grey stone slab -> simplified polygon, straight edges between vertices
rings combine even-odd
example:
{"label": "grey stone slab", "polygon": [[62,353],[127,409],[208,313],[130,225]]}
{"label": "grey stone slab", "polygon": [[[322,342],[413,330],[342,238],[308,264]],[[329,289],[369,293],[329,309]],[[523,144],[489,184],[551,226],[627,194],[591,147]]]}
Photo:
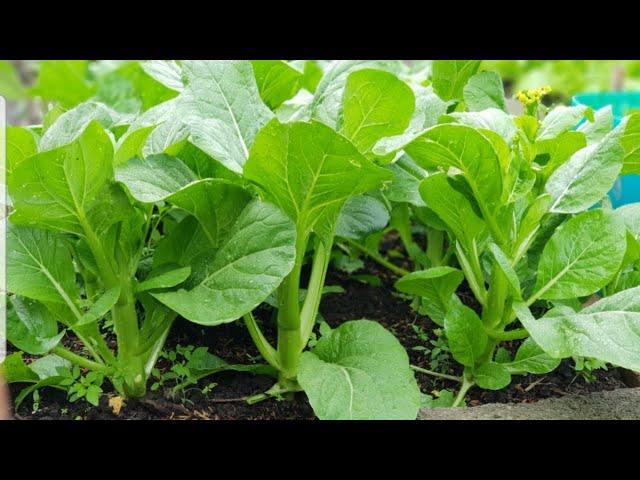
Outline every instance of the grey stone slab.
{"label": "grey stone slab", "polygon": [[570,395],[560,398],[551,398],[528,404],[488,404],[476,407],[456,408],[422,409],[419,414],[419,420],[636,420],[640,419],[640,388],[625,388],[612,391],[599,392],[587,395]]}

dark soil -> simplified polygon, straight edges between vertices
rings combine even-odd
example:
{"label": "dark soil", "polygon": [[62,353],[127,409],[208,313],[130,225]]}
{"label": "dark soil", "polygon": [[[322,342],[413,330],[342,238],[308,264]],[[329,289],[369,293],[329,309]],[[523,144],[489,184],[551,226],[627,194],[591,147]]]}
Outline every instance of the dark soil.
{"label": "dark soil", "polygon": [[[83,401],[69,403],[64,392],[52,389],[42,389],[39,410],[32,412],[32,401],[28,398],[14,415],[20,419],[241,419],[314,419],[315,417],[304,393],[298,393],[292,401],[271,399],[249,406],[243,398],[265,391],[274,383],[270,377],[237,372],[223,372],[200,381],[199,388],[188,389],[180,398],[172,398],[169,387],[149,393],[143,400],[130,400],[117,417],[113,412],[108,399],[115,394],[108,391],[102,396],[99,407],[94,407]],[[431,320],[414,312],[408,301],[395,293],[393,283],[396,278],[385,269],[365,259],[365,267],[356,273],[378,276],[383,286],[377,287],[355,280],[345,273],[334,270],[329,271],[326,285],[341,285],[346,293],[324,295],[320,310],[325,320],[333,327],[349,320],[365,318],[378,321],[393,333],[408,351],[412,365],[432,369],[430,352],[421,347],[434,348],[426,340],[436,340],[434,329],[439,328]],[[625,386],[618,369],[596,370],[589,382],[572,368],[572,361],[565,360],[558,369],[546,375],[516,376],[509,387],[499,391],[471,390],[467,397],[467,405],[475,405],[494,402],[516,402],[529,403],[545,398],[621,388]],[[183,320],[177,320],[167,344],[167,350],[179,345],[207,346],[211,352],[233,363],[251,363],[260,357],[241,321],[212,328],[205,328]],[[443,389],[456,390],[457,383],[417,373],[416,377],[423,393],[435,395]],[[268,310],[264,308],[257,312],[266,335],[275,344],[275,329]],[[444,357],[437,368],[450,374],[460,375],[460,368],[452,359]],[[476,310],[477,304],[467,286],[463,285],[459,293],[462,300]],[[383,242],[382,249],[397,248],[397,240],[392,237]],[[162,372],[170,367],[169,362],[161,359],[157,366]],[[212,382],[218,384],[206,395],[200,390]],[[21,385],[11,385],[12,395],[18,395]],[[513,350],[518,346],[505,343],[504,348]],[[408,267],[403,261],[394,260],[400,265]],[[108,389],[108,382],[102,387]]]}

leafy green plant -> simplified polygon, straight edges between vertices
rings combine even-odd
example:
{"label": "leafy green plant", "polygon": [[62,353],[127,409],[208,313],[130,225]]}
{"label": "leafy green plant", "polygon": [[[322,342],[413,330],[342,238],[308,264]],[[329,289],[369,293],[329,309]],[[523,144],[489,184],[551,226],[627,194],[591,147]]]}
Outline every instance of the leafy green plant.
{"label": "leafy green plant", "polygon": [[[343,206],[351,198],[380,187],[391,175],[373,162],[370,148],[379,137],[401,132],[410,118],[396,118],[392,103],[380,103],[381,111],[365,115],[350,90],[361,91],[367,101],[393,87],[405,92],[409,89],[391,73],[367,68],[378,62],[338,62],[326,71],[309,103],[301,105],[291,121],[282,123],[277,117],[284,99],[306,83],[289,65],[269,63],[184,61],[179,64],[181,86],[167,81],[178,94],[138,115],[118,139],[113,160],[115,181],[122,186],[132,207],[150,214],[147,221],[158,233],[146,232],[151,245],[140,246],[148,254],[142,267],[150,273],[135,284],[146,292],[140,303],[174,316],[178,314],[201,325],[217,325],[243,317],[260,353],[277,373],[278,382],[268,394],[280,395],[304,388],[320,418],[415,417],[419,402],[417,386],[408,365],[406,354],[389,333],[366,322],[344,325],[319,340],[311,352],[304,352],[316,321],[330,254]],[[299,384],[298,372],[318,369],[329,360],[316,360],[331,337],[341,346],[346,337],[356,344],[393,343],[392,359],[377,363],[383,375],[388,364],[398,366],[401,384],[390,392],[373,379],[377,368],[353,356],[354,365],[346,369],[333,359],[335,367],[326,371],[347,395],[335,409],[323,410],[325,391],[314,389],[308,373]],[[251,311],[276,290],[278,343],[274,349],[265,338]],[[49,132],[61,121],[80,126],[98,112],[99,121],[114,127],[113,118],[106,118],[104,107],[90,101],[64,113],[45,133],[50,140],[59,136]],[[308,254],[311,258],[310,280],[302,296],[302,269]],[[376,401],[358,393],[358,388],[377,392]],[[400,62],[380,62],[391,69]],[[355,84],[349,84],[350,74],[357,74]],[[328,125],[312,118],[324,117]]]}
{"label": "leafy green plant", "polygon": [[[540,106],[519,117],[511,117],[495,106],[477,112],[460,110],[440,117],[441,124],[428,128],[403,145],[402,151],[426,172],[418,190],[423,201],[445,227],[459,267],[434,267],[406,274],[395,285],[400,291],[425,298],[432,318],[444,327],[453,357],[466,367],[456,405],[472,385],[493,389],[504,388],[515,373],[545,373],[557,367],[560,357],[585,356],[636,369],[638,359],[627,350],[635,351],[640,343],[624,321],[638,322],[634,304],[627,301],[638,292],[632,279],[621,292],[582,310],[582,301],[603,288],[615,291],[616,277],[633,275],[636,244],[634,205],[620,215],[602,209],[587,211],[603,198],[621,171],[635,171],[638,116],[632,115],[611,132],[611,119],[601,111],[594,113],[583,107],[556,107],[539,120]],[[525,339],[512,362],[497,362],[494,356],[500,341]],[[455,292],[464,277],[482,308],[480,315],[461,303]],[[534,320],[528,308],[541,299],[552,302],[552,308],[541,320]],[[501,87],[483,91],[485,99],[501,97]],[[571,131],[585,115],[589,121],[577,131]],[[627,335],[624,348],[615,346],[624,331]],[[613,304],[622,304],[623,312],[614,312]],[[524,328],[510,328],[519,318]],[[609,320],[606,331],[602,330],[605,315]]]}
{"label": "leafy green plant", "polygon": [[[8,133],[8,183],[12,209],[8,242],[8,288],[12,294],[8,319],[8,341],[23,351],[36,356],[51,353],[89,371],[106,376],[123,397],[137,397],[145,394],[146,383],[178,312],[201,321],[202,305],[180,302],[176,312],[162,303],[172,306],[183,291],[176,288],[184,284],[207,292],[206,305],[215,304],[215,320],[232,321],[264,300],[292,268],[294,251],[294,233],[287,218],[276,207],[254,199],[239,185],[220,179],[199,180],[181,161],[165,155],[141,157],[143,136],[135,134],[115,140],[118,130],[135,128],[134,117],[123,117],[111,107],[92,99],[59,115],[50,125],[35,129],[10,129]],[[117,354],[108,346],[98,324],[106,316],[112,321],[117,341]],[[83,343],[87,355],[76,354],[60,343],[68,331]],[[197,162],[195,146],[182,144],[184,156]],[[254,268],[255,276],[240,270],[243,261]],[[95,389],[73,392],[81,397],[88,392],[93,400]],[[169,99],[148,111],[173,101]],[[5,371],[14,364],[5,362]],[[186,250],[182,242],[191,240]],[[235,294],[228,295],[232,284]],[[21,379],[7,372],[9,378]],[[170,172],[161,174],[165,166]]]}

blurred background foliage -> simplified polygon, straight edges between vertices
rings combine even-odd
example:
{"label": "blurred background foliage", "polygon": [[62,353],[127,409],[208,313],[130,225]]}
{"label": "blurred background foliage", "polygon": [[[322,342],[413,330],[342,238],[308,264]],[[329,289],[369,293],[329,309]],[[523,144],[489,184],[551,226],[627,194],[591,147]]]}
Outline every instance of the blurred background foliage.
{"label": "blurred background foliage", "polygon": [[[130,60],[60,60],[50,61],[16,60],[12,61],[0,60],[0,94],[8,100],[8,122],[14,125],[31,125],[51,121],[67,109],[89,99],[94,99],[108,105],[118,112],[135,114],[146,110],[150,106],[169,99],[178,94],[173,90],[167,88],[145,72],[143,63]],[[550,98],[554,102],[569,103],[572,96],[580,92],[599,92],[613,90],[640,90],[640,60],[484,60],[480,69],[499,72],[503,79],[507,96],[511,96],[519,90],[549,85],[554,89]],[[304,62],[305,79],[317,83],[328,61]],[[414,69],[430,70],[430,61],[406,61]]]}

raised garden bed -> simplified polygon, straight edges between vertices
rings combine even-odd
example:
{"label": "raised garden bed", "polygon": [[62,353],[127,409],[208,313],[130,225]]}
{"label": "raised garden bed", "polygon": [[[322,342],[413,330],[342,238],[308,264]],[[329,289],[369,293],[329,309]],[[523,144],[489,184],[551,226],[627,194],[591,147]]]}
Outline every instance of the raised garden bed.
{"label": "raised garden bed", "polygon": [[489,403],[528,404],[544,399],[620,389],[635,382],[633,376],[617,367],[640,371],[640,202],[613,206],[607,194],[622,174],[640,174],[640,112],[631,112],[614,122],[610,109],[560,105],[547,84],[517,92],[507,101],[501,77],[475,60],[398,61],[166,60],[158,61],[41,61],[34,85],[19,95],[36,97],[48,109],[40,124],[7,129],[7,291],[7,338],[12,347],[0,370],[11,387],[19,418],[385,419],[414,420],[421,408],[474,407]]}
{"label": "raised garden bed", "polygon": [[[109,405],[108,394],[102,398],[98,407],[93,407],[85,402],[69,403],[65,393],[52,390],[43,390],[38,411],[33,413],[29,400],[16,412],[19,419],[147,419],[206,420],[299,419],[312,420],[316,418],[304,393],[297,394],[293,400],[281,401],[271,399],[249,406],[244,398],[269,388],[272,382],[270,377],[236,372],[223,372],[199,381],[197,387],[186,392],[184,398],[171,399],[170,383],[161,391],[150,392],[145,399],[131,401],[117,416]],[[345,289],[345,293],[328,295],[323,299],[320,309],[323,316],[332,327],[355,318],[365,318],[378,321],[395,334],[407,351],[413,365],[431,369],[429,354],[415,348],[430,346],[416,332],[412,326],[422,329],[433,341],[436,337],[431,332],[435,326],[429,318],[416,314],[404,300],[388,293],[396,278],[377,264],[367,260],[364,268],[355,273],[376,276],[383,281],[382,287],[376,287],[351,279],[345,272],[329,271],[327,285],[340,285]],[[480,390],[471,390],[467,402],[470,407],[494,404],[488,416],[496,415],[496,404],[530,404],[546,399],[618,390],[627,388],[619,369],[596,370],[588,381],[575,371],[570,360],[566,360],[554,371],[544,376],[530,375],[522,377],[505,389],[493,392]],[[178,345],[204,345],[228,361],[242,363],[257,357],[258,353],[245,327],[236,323],[208,330],[181,319],[168,341],[167,348],[171,349]],[[456,383],[417,373],[417,378],[421,391],[427,395],[446,388],[456,390]],[[459,409],[429,409],[433,414],[423,409],[419,419],[461,419],[472,418],[478,414],[464,412]],[[460,367],[449,357],[450,374],[460,374]],[[213,381],[217,383],[213,390],[204,395],[201,390]],[[170,366],[169,362],[160,360],[159,369],[165,372]],[[275,328],[264,329],[272,340],[275,334]],[[527,418],[527,410],[522,410],[516,418]],[[395,240],[385,245],[398,248],[399,243]],[[513,415],[510,409],[505,411],[505,416]],[[462,295],[471,299],[470,291]],[[19,388],[13,387],[14,394],[19,393]],[[483,413],[477,418],[486,418]],[[615,401],[615,396],[607,401]]]}

